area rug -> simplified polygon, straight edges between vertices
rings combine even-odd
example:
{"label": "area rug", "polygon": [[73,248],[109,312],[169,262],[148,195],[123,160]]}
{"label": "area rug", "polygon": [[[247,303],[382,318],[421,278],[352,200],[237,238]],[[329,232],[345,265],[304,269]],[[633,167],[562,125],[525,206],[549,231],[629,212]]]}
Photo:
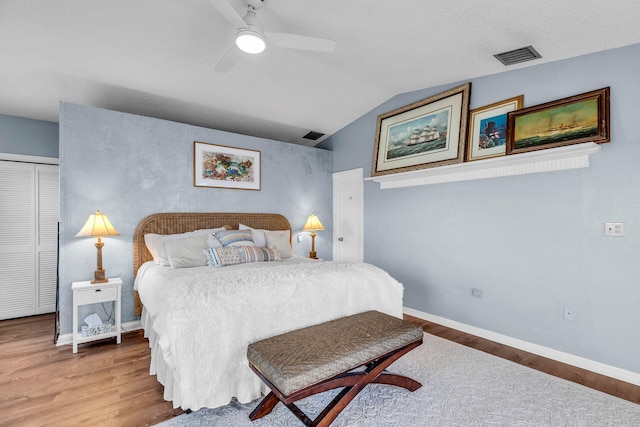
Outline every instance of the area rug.
{"label": "area rug", "polygon": [[[413,393],[398,387],[370,384],[358,395],[336,419],[332,426],[386,427],[391,426],[608,426],[640,426],[640,406],[606,394],[426,333],[423,344],[391,365],[389,371],[409,376],[422,383],[422,387]],[[260,400],[245,404],[233,401],[229,405],[214,409],[205,409],[182,415],[159,424],[163,427],[204,426],[264,427],[269,426],[296,427],[304,425],[280,402],[270,414],[252,423],[247,416]],[[335,390],[301,400],[298,406],[312,418],[337,394]]]}

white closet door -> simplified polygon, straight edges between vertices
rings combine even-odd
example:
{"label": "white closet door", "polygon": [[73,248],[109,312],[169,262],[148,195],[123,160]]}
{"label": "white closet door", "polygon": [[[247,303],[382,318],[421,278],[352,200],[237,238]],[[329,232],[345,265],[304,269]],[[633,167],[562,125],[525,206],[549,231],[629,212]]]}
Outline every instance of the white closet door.
{"label": "white closet door", "polygon": [[37,265],[36,272],[36,292],[37,296],[36,307],[36,314],[46,313],[55,311],[57,268],[57,250],[59,211],[59,167],[52,165],[36,165],[36,180],[37,186],[36,197],[36,229],[37,233],[36,252]]}
{"label": "white closet door", "polygon": [[36,300],[35,285],[35,164],[0,161],[0,319],[4,319],[35,314],[35,304]]}
{"label": "white closet door", "polygon": [[55,311],[57,248],[57,225],[59,213],[59,201],[58,166],[5,161],[0,161],[0,320]]}

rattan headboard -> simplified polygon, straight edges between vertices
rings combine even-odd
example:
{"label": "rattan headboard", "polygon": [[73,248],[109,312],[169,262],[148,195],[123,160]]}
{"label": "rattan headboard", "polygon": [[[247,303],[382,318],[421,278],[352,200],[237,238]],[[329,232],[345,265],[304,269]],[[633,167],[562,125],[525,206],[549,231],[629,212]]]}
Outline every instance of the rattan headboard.
{"label": "rattan headboard", "polygon": [[[162,234],[174,234],[201,229],[218,228],[226,225],[236,230],[240,223],[253,228],[269,230],[292,230],[289,221],[283,216],[279,214],[247,213],[157,213],[144,218],[138,225],[134,234],[134,278],[140,266],[145,262],[153,259],[146,247],[144,240],[144,235],[149,233]],[[136,316],[141,314],[142,306],[136,291],[134,305]]]}

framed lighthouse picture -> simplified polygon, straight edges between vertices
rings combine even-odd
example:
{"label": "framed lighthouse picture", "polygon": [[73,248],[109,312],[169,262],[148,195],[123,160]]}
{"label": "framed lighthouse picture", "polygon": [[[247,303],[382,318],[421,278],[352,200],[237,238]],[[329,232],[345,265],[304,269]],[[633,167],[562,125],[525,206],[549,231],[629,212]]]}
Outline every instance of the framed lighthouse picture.
{"label": "framed lighthouse picture", "polygon": [[501,101],[475,109],[470,112],[466,161],[471,161],[506,155],[507,127],[507,113],[513,111],[523,108],[524,95],[520,95],[515,97]]}
{"label": "framed lighthouse picture", "polygon": [[378,116],[371,177],[458,163],[464,161],[464,149],[466,142],[468,111],[471,83],[467,83],[430,97],[413,103]]}

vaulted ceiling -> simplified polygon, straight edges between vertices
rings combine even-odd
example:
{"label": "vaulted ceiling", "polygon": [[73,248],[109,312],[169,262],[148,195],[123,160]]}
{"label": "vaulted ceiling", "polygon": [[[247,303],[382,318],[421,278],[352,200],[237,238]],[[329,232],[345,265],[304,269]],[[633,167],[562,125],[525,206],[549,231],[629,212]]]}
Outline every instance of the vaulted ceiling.
{"label": "vaulted ceiling", "polygon": [[[285,49],[271,45],[260,55],[244,54],[227,73],[215,72],[216,64],[233,44],[236,28],[211,4],[217,0],[0,0],[0,114],[57,122],[60,100],[312,146],[318,142],[301,138],[311,130],[330,135],[396,94],[628,45],[640,42],[640,6],[636,0],[481,0],[266,0],[257,13],[265,31],[293,33],[332,39],[338,43],[331,53]],[[532,44],[543,58],[506,68],[492,55]],[[243,16],[246,10],[245,0],[228,0],[233,9]]]}

